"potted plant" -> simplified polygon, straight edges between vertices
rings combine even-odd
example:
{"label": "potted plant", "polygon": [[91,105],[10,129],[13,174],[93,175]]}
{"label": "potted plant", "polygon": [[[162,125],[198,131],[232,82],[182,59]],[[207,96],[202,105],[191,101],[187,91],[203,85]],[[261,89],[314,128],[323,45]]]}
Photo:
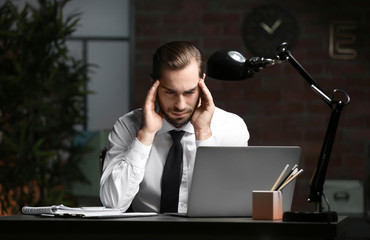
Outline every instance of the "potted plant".
{"label": "potted plant", "polygon": [[78,165],[85,150],[84,146],[74,144],[73,140],[79,132],[76,128],[85,122],[85,100],[89,92],[87,88],[89,65],[80,60],[76,60],[69,54],[66,44],[66,37],[74,32],[79,19],[78,14],[71,15],[67,17],[63,17],[63,8],[69,0],[39,0],[37,7],[27,4],[20,10],[10,1],[5,1],[0,8],[0,211],[0,215],[19,213],[22,206],[27,205],[35,206],[48,205],[69,201],[67,192],[71,184],[76,181],[87,181]]}

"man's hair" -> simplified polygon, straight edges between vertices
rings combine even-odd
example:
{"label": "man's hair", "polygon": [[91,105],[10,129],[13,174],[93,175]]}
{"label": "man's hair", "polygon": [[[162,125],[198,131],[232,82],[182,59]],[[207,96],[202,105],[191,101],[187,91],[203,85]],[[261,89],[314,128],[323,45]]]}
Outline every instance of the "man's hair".
{"label": "man's hair", "polygon": [[152,76],[153,80],[158,80],[161,76],[162,69],[178,70],[182,69],[189,65],[192,59],[195,59],[198,65],[199,71],[199,77],[203,78],[204,69],[202,55],[199,49],[195,47],[192,43],[184,41],[174,41],[165,44],[159,47],[155,52],[153,56],[153,63]]}

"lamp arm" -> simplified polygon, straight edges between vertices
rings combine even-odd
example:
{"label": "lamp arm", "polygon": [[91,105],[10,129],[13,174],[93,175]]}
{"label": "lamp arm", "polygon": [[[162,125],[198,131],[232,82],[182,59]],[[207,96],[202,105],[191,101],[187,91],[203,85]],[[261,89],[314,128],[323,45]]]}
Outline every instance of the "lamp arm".
{"label": "lamp arm", "polygon": [[341,113],[344,106],[343,102],[338,102],[332,110],[325,137],[322,146],[319,159],[317,163],[316,169],[315,169],[310,182],[310,191],[308,199],[308,202],[316,203],[316,212],[322,212],[322,202],[323,188],[325,181],[326,174],[334,141]]}
{"label": "lamp arm", "polygon": [[278,51],[277,55],[278,59],[288,61],[301,75],[307,82],[310,86],[326,103],[330,105],[332,101],[332,99],[324,93],[324,92],[319,86],[312,78],[307,72],[298,62],[292,55],[290,51],[288,49],[288,45],[284,41],[278,49]]}
{"label": "lamp arm", "polygon": [[[317,165],[310,182],[310,192],[308,200],[310,202],[316,203],[316,212],[322,212],[322,203],[323,187],[325,180],[326,174],[335,137],[340,117],[341,112],[344,106],[351,102],[348,94],[341,90],[335,89],[332,97],[330,97],[324,93],[324,92],[312,78],[307,72],[298,62],[292,55],[288,49],[287,43],[284,43],[279,47],[277,57],[281,60],[287,60],[301,75],[308,83],[311,87],[329,106],[332,110],[325,137],[323,142],[321,151],[319,159]],[[336,100],[334,95],[338,92],[342,93],[345,97],[345,100]]]}

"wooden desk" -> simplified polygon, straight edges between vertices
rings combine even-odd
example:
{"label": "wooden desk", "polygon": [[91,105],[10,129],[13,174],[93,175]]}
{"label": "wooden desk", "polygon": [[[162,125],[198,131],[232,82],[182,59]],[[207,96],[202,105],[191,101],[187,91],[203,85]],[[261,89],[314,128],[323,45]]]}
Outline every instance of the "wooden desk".
{"label": "wooden desk", "polygon": [[0,240],[17,239],[40,239],[55,240],[59,239],[68,240],[76,239],[83,240],[103,239],[105,240],[112,239],[116,240],[121,239],[135,239],[157,240],[172,239],[176,240],[215,239],[295,239],[345,239],[348,221],[348,217],[339,217],[338,223],[307,223],[272,221],[258,221],[247,218],[187,218],[162,215],[148,217],[134,218],[94,219],[62,218],[52,218],[22,215],[0,217]]}

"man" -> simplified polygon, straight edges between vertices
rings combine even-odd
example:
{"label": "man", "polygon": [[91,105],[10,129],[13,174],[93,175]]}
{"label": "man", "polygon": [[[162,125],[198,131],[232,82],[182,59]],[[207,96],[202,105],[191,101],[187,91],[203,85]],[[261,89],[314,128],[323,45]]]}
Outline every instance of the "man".
{"label": "man", "polygon": [[181,154],[182,160],[179,174],[173,174],[179,176],[177,191],[170,196],[175,198],[175,211],[182,212],[187,212],[187,200],[191,185],[192,175],[197,146],[248,146],[249,133],[243,120],[238,116],[215,107],[212,96],[204,82],[205,76],[201,53],[195,46],[188,42],[177,41],[168,43],[158,48],[153,57],[152,86],[148,92],[142,109],[137,109],[119,118],[109,136],[110,145],[105,160],[103,172],[101,179],[100,197],[104,206],[126,209],[131,205],[134,211],[145,211],[166,212],[163,201],[165,188],[161,177],[165,178],[165,172],[175,173],[173,169],[167,170],[166,164],[171,164],[166,159],[173,142],[172,129],[176,134],[181,130],[183,135],[180,141],[183,152]]}

